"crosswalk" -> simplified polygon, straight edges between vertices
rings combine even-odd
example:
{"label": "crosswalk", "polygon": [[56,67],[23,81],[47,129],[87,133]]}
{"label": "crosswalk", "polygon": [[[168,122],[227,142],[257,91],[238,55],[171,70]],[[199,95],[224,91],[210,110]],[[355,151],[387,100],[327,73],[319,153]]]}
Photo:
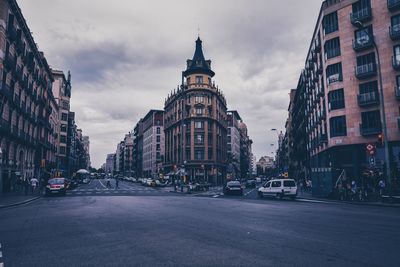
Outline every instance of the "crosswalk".
{"label": "crosswalk", "polygon": [[119,188],[117,189],[113,188],[109,189],[105,188],[79,188],[69,191],[67,191],[66,195],[69,196],[74,196],[95,195],[125,195],[146,194],[164,194],[168,192],[170,192],[165,189],[156,189],[144,187],[135,187],[131,188]]}

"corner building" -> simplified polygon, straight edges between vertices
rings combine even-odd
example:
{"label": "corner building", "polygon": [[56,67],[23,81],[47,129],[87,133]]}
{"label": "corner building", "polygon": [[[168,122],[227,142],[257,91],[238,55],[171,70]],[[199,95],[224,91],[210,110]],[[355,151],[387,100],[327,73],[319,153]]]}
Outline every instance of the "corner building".
{"label": "corner building", "polygon": [[[328,195],[341,171],[345,169],[348,179],[356,181],[360,184],[370,182],[372,186],[377,182],[370,177],[363,177],[366,170],[370,170],[385,174],[384,161],[384,148],[378,146],[373,161],[366,151],[366,144],[377,144],[379,134],[383,134],[383,123],[380,104],[380,86],[379,73],[381,69],[385,114],[388,135],[383,137],[389,141],[389,149],[392,177],[399,177],[400,127],[400,111],[399,107],[400,93],[400,0],[328,0],[323,2],[308,53],[304,70],[300,77],[294,100],[295,104],[293,117],[296,118],[299,112],[304,114],[305,138],[297,134],[298,143],[306,142],[309,156],[309,168],[307,176],[311,176],[316,195]],[[294,129],[302,129],[301,125],[294,119]],[[304,98],[299,94],[304,94]]]}
{"label": "corner building", "polygon": [[196,41],[196,49],[192,60],[187,60],[187,68],[182,74],[182,84],[168,96],[165,102],[165,115],[164,119],[165,139],[165,163],[164,165],[166,173],[179,174],[182,179],[186,181],[192,181],[207,182],[215,184],[223,184],[226,173],[227,145],[227,107],[225,97],[212,80],[215,74],[211,69],[211,60],[205,60],[202,49],[202,42],[199,37]]}

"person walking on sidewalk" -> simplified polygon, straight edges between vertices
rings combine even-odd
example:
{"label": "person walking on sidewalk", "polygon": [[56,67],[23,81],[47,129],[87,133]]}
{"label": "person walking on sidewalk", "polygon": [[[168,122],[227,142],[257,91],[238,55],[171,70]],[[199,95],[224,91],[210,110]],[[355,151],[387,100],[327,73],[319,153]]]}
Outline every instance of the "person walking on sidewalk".
{"label": "person walking on sidewalk", "polygon": [[31,186],[31,192],[32,194],[36,193],[36,189],[38,185],[38,180],[34,177],[30,180]]}
{"label": "person walking on sidewalk", "polygon": [[378,184],[379,190],[379,194],[382,199],[382,196],[384,192],[386,185],[385,186],[385,181],[382,179],[381,179]]}

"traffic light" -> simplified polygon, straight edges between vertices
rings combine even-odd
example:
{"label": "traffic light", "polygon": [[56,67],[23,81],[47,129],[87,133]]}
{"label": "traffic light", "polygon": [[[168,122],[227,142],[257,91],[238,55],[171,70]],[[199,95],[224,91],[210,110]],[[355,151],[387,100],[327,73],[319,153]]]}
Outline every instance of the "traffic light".
{"label": "traffic light", "polygon": [[382,147],[383,145],[383,134],[379,134],[378,137],[377,142],[377,146]]}

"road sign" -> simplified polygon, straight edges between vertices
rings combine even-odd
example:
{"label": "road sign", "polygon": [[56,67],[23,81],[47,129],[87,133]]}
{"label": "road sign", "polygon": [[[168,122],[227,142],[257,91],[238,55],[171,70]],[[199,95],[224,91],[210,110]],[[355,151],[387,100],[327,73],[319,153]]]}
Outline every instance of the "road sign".
{"label": "road sign", "polygon": [[369,142],[366,146],[366,148],[368,155],[372,156],[375,155],[376,151],[376,146],[374,144],[370,143]]}

